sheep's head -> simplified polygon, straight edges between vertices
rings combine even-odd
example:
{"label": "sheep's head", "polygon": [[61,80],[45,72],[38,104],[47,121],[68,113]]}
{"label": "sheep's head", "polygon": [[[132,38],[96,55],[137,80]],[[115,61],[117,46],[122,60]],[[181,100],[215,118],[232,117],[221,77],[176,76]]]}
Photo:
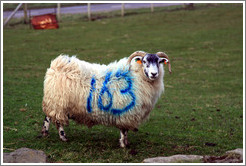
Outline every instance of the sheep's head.
{"label": "sheep's head", "polygon": [[142,65],[142,68],[145,75],[148,79],[153,80],[157,79],[159,76],[159,68],[161,63],[168,63],[169,65],[169,71],[171,74],[171,65],[168,57],[165,53],[161,52],[157,52],[156,54],[151,54],[141,51],[137,51],[130,55],[128,59],[128,64],[131,64],[131,61],[135,61],[133,62],[140,64],[138,65]]}

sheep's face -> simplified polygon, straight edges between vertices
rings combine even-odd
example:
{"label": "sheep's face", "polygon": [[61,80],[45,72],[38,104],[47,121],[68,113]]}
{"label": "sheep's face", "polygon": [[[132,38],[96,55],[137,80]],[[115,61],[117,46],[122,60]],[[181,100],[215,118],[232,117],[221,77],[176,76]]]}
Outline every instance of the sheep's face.
{"label": "sheep's face", "polygon": [[161,58],[155,54],[146,54],[142,59],[143,71],[145,75],[148,79],[153,80],[157,79],[159,75],[159,68],[161,63],[165,63],[163,62],[167,59],[163,58]]}
{"label": "sheep's face", "polygon": [[127,61],[127,63],[133,65],[133,67],[136,72],[141,70],[138,69],[142,68],[142,70],[147,79],[152,81],[157,79],[162,73],[160,69],[160,65],[162,68],[162,63],[168,64],[169,68],[169,72],[171,75],[171,65],[168,56],[163,52],[157,52],[156,54],[152,54],[146,53],[143,51],[136,51],[130,55]]}

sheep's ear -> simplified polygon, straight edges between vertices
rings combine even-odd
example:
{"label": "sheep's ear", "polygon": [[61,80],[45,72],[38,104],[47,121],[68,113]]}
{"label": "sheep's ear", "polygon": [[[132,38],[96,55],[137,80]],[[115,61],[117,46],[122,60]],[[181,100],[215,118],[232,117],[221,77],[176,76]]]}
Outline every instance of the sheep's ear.
{"label": "sheep's ear", "polygon": [[162,63],[167,64],[169,62],[167,58],[160,58],[159,61],[159,63]]}

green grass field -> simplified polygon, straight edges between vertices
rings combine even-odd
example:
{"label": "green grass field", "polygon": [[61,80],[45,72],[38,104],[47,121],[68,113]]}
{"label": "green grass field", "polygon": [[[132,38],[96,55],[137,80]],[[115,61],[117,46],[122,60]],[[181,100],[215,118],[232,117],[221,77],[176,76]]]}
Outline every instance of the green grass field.
{"label": "green grass field", "polygon": [[[243,5],[229,4],[222,4],[215,6],[199,8],[190,11],[186,10],[161,11],[153,13],[143,13],[135,15],[130,15],[123,18],[117,17],[89,22],[77,21],[61,22],[59,30],[32,30],[26,25],[16,26],[4,29],[3,34],[3,143],[4,152],[10,152],[18,148],[25,147],[42,150],[49,156],[49,162],[112,162],[142,162],[144,158],[180,154],[215,155],[222,155],[225,151],[243,147]],[[78,125],[71,121],[70,126],[64,128],[70,141],[66,143],[60,141],[55,125],[51,125],[49,138],[36,138],[40,133],[44,117],[42,110],[43,82],[45,73],[52,59],[62,53],[71,55],[75,55],[79,58],[90,62],[103,63],[108,63],[128,56],[136,50],[142,50],[153,53],[164,50],[171,58],[173,75],[166,74],[164,79],[165,85],[165,92],[159,100],[151,114],[149,121],[141,125],[137,133],[129,132],[130,148],[123,149],[119,148],[119,130],[113,127],[95,126],[90,129],[84,126]]]}

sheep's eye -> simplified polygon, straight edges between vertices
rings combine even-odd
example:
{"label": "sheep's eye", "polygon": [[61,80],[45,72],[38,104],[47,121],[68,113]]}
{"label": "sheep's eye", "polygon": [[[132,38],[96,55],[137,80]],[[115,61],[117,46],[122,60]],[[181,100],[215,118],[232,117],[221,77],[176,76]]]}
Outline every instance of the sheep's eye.
{"label": "sheep's eye", "polygon": [[165,61],[165,59],[163,59],[158,63],[164,63]]}
{"label": "sheep's eye", "polygon": [[144,59],[143,61],[144,65],[146,62]]}
{"label": "sheep's eye", "polygon": [[141,59],[140,58],[136,58],[135,60],[138,64],[142,64]]}

